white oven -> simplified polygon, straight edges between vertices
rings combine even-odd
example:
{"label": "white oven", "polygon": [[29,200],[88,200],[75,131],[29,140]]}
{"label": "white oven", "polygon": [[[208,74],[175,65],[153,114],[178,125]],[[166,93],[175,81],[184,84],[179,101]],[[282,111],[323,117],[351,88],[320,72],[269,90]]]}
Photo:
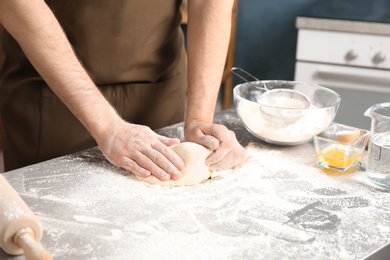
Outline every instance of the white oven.
{"label": "white oven", "polygon": [[335,119],[336,122],[366,129],[370,129],[370,119],[364,116],[364,112],[375,103],[390,102],[390,25],[374,23],[298,17],[297,22],[298,38],[295,74],[295,80],[305,82],[318,84],[334,90],[341,95],[341,104]]}

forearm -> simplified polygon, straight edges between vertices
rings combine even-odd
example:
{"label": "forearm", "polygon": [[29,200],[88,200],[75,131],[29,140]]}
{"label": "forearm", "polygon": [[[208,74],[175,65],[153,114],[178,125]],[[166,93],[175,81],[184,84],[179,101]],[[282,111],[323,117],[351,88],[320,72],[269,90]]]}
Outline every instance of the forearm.
{"label": "forearm", "polygon": [[188,10],[189,14],[188,21],[187,42],[188,64],[188,103],[186,117],[186,122],[197,121],[212,122],[224,67],[226,58],[230,35],[233,0],[217,0],[213,1],[205,0],[189,0]]}
{"label": "forearm", "polygon": [[50,87],[72,112],[93,135],[98,135],[102,132],[107,131],[106,122],[117,117],[115,112],[96,87],[78,60],[70,44],[55,17],[43,0],[2,0],[0,3],[0,16],[1,22],[10,34],[14,37],[21,47],[32,64],[46,82]]}

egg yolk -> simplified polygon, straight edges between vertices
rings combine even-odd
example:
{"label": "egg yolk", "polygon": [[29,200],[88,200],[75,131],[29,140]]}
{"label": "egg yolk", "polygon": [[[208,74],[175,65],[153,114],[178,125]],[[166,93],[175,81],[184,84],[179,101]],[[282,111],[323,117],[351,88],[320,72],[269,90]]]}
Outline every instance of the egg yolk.
{"label": "egg yolk", "polygon": [[319,160],[323,161],[324,162],[328,165],[335,168],[341,169],[345,169],[349,167],[359,160],[361,159],[362,153],[358,151],[353,150],[353,149],[348,153],[347,154],[345,150],[342,150],[334,148],[327,148],[320,152],[318,156]]}

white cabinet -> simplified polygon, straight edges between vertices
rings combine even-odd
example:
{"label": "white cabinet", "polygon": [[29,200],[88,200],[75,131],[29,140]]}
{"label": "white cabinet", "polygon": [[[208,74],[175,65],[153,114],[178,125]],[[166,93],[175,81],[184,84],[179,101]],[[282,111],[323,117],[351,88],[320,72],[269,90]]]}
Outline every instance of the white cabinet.
{"label": "white cabinet", "polygon": [[376,35],[371,35],[356,33],[345,32],[327,31],[308,29],[301,29],[298,33],[298,39],[297,60],[304,61],[309,61],[334,64],[350,66],[355,66],[371,68],[390,69],[390,36]]}
{"label": "white cabinet", "polygon": [[341,123],[366,129],[370,129],[370,119],[363,116],[366,110],[375,103],[390,102],[390,25],[349,21],[308,18],[297,18],[298,36],[295,73],[295,80],[305,82],[318,84],[333,89],[341,95],[341,105],[334,121]]}

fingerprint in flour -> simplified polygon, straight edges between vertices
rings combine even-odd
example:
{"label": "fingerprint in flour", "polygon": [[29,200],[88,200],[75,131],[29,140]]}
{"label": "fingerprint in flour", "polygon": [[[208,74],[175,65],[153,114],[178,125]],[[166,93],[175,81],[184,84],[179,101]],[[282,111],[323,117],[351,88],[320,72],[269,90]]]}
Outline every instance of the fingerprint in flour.
{"label": "fingerprint in flour", "polygon": [[335,230],[341,222],[340,218],[336,215],[328,211],[318,208],[323,204],[320,202],[315,202],[308,205],[298,210],[288,213],[287,216],[290,220],[286,224],[291,224],[305,230],[322,231],[326,231]]}
{"label": "fingerprint in flour", "polygon": [[191,213],[183,212],[179,212],[175,211],[177,212],[170,212],[166,214],[159,220],[157,224],[159,228],[170,232],[184,233],[193,234],[191,233],[196,233],[200,231],[200,227],[197,222],[197,220],[193,217]]}
{"label": "fingerprint in flour", "polygon": [[349,192],[333,187],[328,187],[324,188],[320,188],[311,190],[301,194],[293,194],[289,193],[277,194],[282,198],[290,202],[301,205],[306,205],[299,209],[293,211],[285,215],[290,219],[286,224],[292,225],[307,230],[311,230],[317,232],[327,232],[336,230],[340,224],[341,220],[337,215],[331,212],[337,211],[336,212],[346,208],[364,208],[370,206],[370,202],[359,194],[349,194]]}
{"label": "fingerprint in flour", "polygon": [[[285,211],[280,210],[272,206],[272,201],[257,201],[257,205],[255,201],[246,201],[241,198],[237,197],[232,200],[227,201],[211,211],[200,209],[196,216],[198,223],[211,232],[220,235],[232,237],[240,237],[243,233],[247,236],[252,236],[261,237],[265,239],[278,238],[290,242],[303,244],[310,243],[316,239],[306,231],[292,227],[283,223],[286,219],[284,215]],[[261,204],[269,205],[270,206],[260,207]]]}
{"label": "fingerprint in flour", "polygon": [[306,181],[299,179],[299,175],[293,171],[287,170],[273,170],[268,168],[262,168],[259,172],[261,178],[268,181],[272,183],[271,185],[276,192],[285,192],[293,190],[310,190],[314,187],[312,184]]}
{"label": "fingerprint in flour", "polygon": [[298,194],[292,193],[282,193],[278,194],[278,196],[292,203],[300,205],[308,205],[317,202],[321,203],[316,207],[326,210],[335,211],[339,211],[346,208],[362,208],[369,207],[371,204],[369,200],[363,197],[364,194],[360,193],[350,193],[346,191],[339,189],[331,187],[321,188],[317,189],[307,190],[303,193]]}
{"label": "fingerprint in flour", "polygon": [[330,196],[339,196],[346,195],[349,193],[345,191],[340,189],[331,187],[326,187],[328,188],[323,188],[313,189],[312,192],[316,194]]}

